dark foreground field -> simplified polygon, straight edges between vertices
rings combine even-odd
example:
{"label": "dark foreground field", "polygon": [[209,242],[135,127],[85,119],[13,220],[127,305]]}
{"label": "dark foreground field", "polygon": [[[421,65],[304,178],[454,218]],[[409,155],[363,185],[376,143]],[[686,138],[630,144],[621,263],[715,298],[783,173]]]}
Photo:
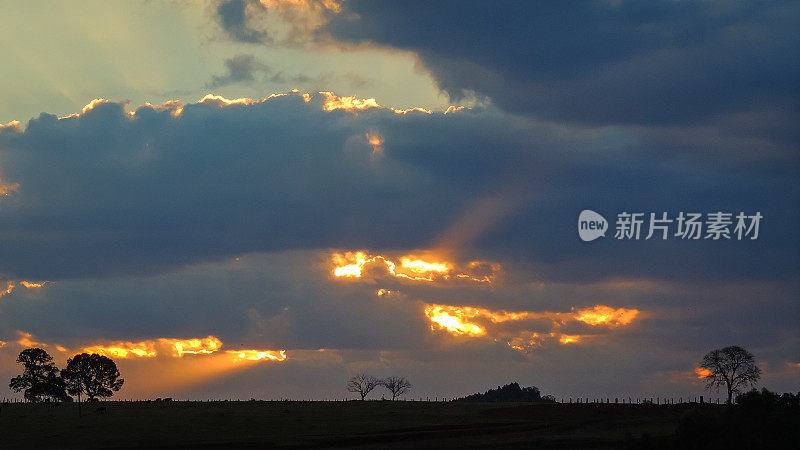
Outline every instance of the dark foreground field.
{"label": "dark foreground field", "polygon": [[[557,448],[669,448],[674,446],[676,421],[691,405],[539,404],[391,402],[385,401],[347,402],[107,402],[83,405],[83,417],[79,418],[76,404],[47,405],[17,404],[6,405],[0,414],[0,448],[124,448],[128,447],[199,448],[308,448],[329,447],[352,448],[516,447]],[[715,414],[721,406],[703,405],[709,413]],[[104,406],[107,410],[99,413],[96,408]]]}

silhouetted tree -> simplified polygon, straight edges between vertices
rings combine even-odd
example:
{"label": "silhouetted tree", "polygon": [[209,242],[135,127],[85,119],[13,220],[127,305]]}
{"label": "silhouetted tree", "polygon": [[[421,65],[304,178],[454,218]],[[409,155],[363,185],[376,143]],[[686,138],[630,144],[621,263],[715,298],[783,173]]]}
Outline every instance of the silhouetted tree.
{"label": "silhouetted tree", "polygon": [[734,393],[740,392],[743,387],[754,386],[760,378],[760,368],[756,365],[754,357],[750,352],[740,346],[730,346],[720,349],[713,350],[704,356],[700,367],[709,371],[709,374],[704,377],[708,388],[718,388],[725,385],[727,392],[727,403],[731,404]]}
{"label": "silhouetted tree", "polygon": [[394,400],[398,397],[410,391],[412,386],[410,382],[404,377],[393,376],[385,379],[381,380],[380,384],[385,387],[389,390],[392,396],[392,400]]}
{"label": "silhouetted tree", "polygon": [[797,443],[800,439],[800,429],[797,425],[800,421],[800,394],[789,393],[779,394],[763,389],[759,391],[755,389],[737,396],[734,403],[723,412],[707,408],[697,407],[684,413],[680,419],[676,431],[679,447],[689,449],[695,448],[700,449],[718,448],[725,449],[784,449],[797,448]]}
{"label": "silhouetted tree", "polygon": [[455,401],[482,402],[526,402],[549,403],[555,403],[555,398],[549,395],[542,396],[540,390],[536,386],[526,387],[521,387],[516,381],[495,389],[491,389],[482,394],[478,393],[457,399]]}
{"label": "silhouetted tree", "polygon": [[347,384],[347,391],[357,393],[361,396],[361,400],[364,400],[370,391],[380,384],[381,380],[371,376],[361,373],[351,378]]}
{"label": "silhouetted tree", "polygon": [[61,372],[66,383],[68,392],[72,395],[77,395],[80,402],[80,395],[85,394],[90,402],[99,397],[110,397],[123,386],[124,379],[119,378],[120,374],[114,361],[103,355],[82,353],[67,360],[67,367]]}
{"label": "silhouetted tree", "polygon": [[59,370],[52,361],[53,359],[46,351],[40,348],[30,348],[22,351],[17,358],[17,363],[22,364],[24,369],[22,374],[11,379],[9,387],[16,392],[24,391],[24,398],[31,402],[37,402],[47,398],[57,401],[63,401],[67,399],[64,381],[60,375]]}

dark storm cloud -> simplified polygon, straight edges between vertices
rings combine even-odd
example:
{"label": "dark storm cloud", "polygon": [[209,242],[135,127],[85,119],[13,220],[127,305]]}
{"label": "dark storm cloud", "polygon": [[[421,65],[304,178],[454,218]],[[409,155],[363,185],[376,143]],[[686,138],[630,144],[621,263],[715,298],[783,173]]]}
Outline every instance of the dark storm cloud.
{"label": "dark storm cloud", "polygon": [[440,87],[458,98],[465,90],[488,96],[504,109],[547,119],[592,124],[634,124],[695,123],[722,114],[746,111],[775,112],[793,119],[790,130],[797,130],[800,71],[800,4],[788,1],[724,1],[720,2],[686,1],[627,2],[623,1],[531,2],[444,1],[378,2],[366,0],[348,0],[326,28],[335,39],[347,42],[367,42],[415,51],[439,83]]}
{"label": "dark storm cloud", "polygon": [[[552,279],[590,281],[610,276],[679,279],[780,278],[797,275],[798,267],[797,156],[778,141],[769,155],[761,153],[761,145],[742,146],[730,155],[727,140],[716,142],[690,134],[677,149],[635,129],[609,128],[589,131],[539,123],[487,109],[445,114],[400,113],[374,108],[354,114],[341,110],[323,111],[321,94],[307,102],[297,93],[246,105],[211,100],[185,106],[180,116],[167,109],[142,106],[132,118],[119,103],[99,103],[81,115],[61,119],[45,114],[30,121],[24,131],[6,128],[0,135],[2,181],[19,184],[18,190],[3,198],[0,211],[0,272],[10,279],[52,279],[153,271],[247,252],[327,248],[410,249],[433,246],[449,228],[453,232],[487,221],[490,225],[460,246],[465,258],[482,255],[495,261],[515,260]],[[618,241],[608,238],[587,245],[576,238],[576,216],[584,208],[596,209],[612,221],[621,211],[664,212],[760,211],[765,217],[758,241]],[[374,155],[365,134],[376,132],[384,139],[382,154]],[[486,197],[511,206],[505,210],[480,206]],[[474,213],[466,221],[456,222],[466,212]]]}
{"label": "dark storm cloud", "polygon": [[248,6],[257,7],[259,3],[255,0],[226,0],[219,3],[216,8],[217,17],[223,29],[229,36],[235,40],[246,43],[257,43],[270,41],[268,34],[261,30],[257,30],[249,26],[247,11]]}

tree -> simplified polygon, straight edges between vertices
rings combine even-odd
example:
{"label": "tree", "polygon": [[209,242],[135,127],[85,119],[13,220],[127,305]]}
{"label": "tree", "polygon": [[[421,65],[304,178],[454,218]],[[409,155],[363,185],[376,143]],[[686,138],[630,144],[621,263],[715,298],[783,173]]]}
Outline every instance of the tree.
{"label": "tree", "polygon": [[114,361],[103,355],[82,353],[67,360],[67,366],[61,374],[66,382],[67,390],[71,395],[77,395],[79,400],[82,393],[91,401],[98,397],[111,397],[115,391],[119,391],[125,380],[120,378],[120,374]]}
{"label": "tree", "polygon": [[534,386],[526,387],[522,387],[516,382],[512,382],[501,387],[499,386],[495,389],[490,389],[484,393],[477,393],[456,399],[456,401],[479,402],[524,402],[547,403],[555,403],[554,397],[550,395],[542,396],[540,389]]}
{"label": "tree", "polygon": [[706,381],[708,389],[725,386],[727,390],[727,403],[731,404],[733,395],[741,391],[744,386],[754,386],[760,378],[761,371],[755,362],[754,356],[744,348],[737,346],[731,346],[720,349],[713,350],[704,356],[699,366],[707,371],[703,377]]}
{"label": "tree", "polygon": [[381,385],[388,389],[392,395],[392,400],[394,400],[401,395],[405,394],[410,390],[412,386],[410,382],[404,377],[393,376],[385,379],[381,381]]}
{"label": "tree", "polygon": [[371,391],[377,386],[381,384],[381,380],[371,376],[362,373],[350,378],[347,384],[347,390],[350,392],[358,393],[363,401],[370,391]]}
{"label": "tree", "polygon": [[46,351],[40,348],[30,348],[22,351],[17,358],[17,363],[22,364],[24,369],[22,374],[11,379],[9,387],[16,392],[24,391],[24,398],[31,402],[37,402],[46,399],[52,399],[56,401],[63,401],[68,399],[65,390],[65,382],[59,374],[59,370],[52,361],[53,359]]}

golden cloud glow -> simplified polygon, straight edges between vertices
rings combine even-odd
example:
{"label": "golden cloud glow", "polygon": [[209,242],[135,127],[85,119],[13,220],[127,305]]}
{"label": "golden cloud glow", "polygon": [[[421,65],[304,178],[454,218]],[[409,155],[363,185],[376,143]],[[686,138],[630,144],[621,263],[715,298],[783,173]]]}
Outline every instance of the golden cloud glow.
{"label": "golden cloud glow", "polygon": [[465,106],[459,106],[457,107],[453,105],[450,105],[446,110],[444,114],[448,114],[460,111],[465,109],[469,109]]}
{"label": "golden cloud glow", "polygon": [[421,113],[428,114],[433,114],[433,111],[431,110],[420,107],[415,107],[413,108],[405,109],[401,109],[389,108],[396,114]]}
{"label": "golden cloud glow", "polygon": [[141,357],[150,358],[158,356],[159,352],[178,358],[186,354],[210,354],[219,350],[222,346],[221,340],[214,336],[209,336],[205,338],[179,339],[161,338],[136,342],[124,341],[118,341],[83,347],[81,352],[98,354],[110,357],[123,358]]}
{"label": "golden cloud glow", "polygon": [[292,8],[302,10],[310,10],[314,9],[330,11],[334,13],[338,13],[341,12],[341,4],[335,0],[323,0],[319,1],[307,0],[259,0],[259,3],[266,8],[274,8],[278,9],[285,8]]}
{"label": "golden cloud glow", "polygon": [[713,372],[709,369],[703,368],[697,367],[699,368],[695,368],[694,372],[697,374],[697,378],[700,379],[704,379],[711,375],[712,375]]}
{"label": "golden cloud glow", "polygon": [[263,360],[278,361],[285,361],[287,358],[285,350],[230,350],[225,353],[232,354],[234,362],[245,361],[259,361]]}
{"label": "golden cloud glow", "polygon": [[355,96],[350,96],[340,97],[331,92],[325,91],[320,92],[325,97],[325,101],[323,105],[323,110],[328,112],[340,109],[354,113],[372,108],[383,109],[387,109],[397,114],[421,113],[428,114],[432,114],[432,111],[424,108],[418,107],[407,109],[398,109],[390,107],[385,107],[379,104],[375,98],[360,99]]}
{"label": "golden cloud glow", "polygon": [[333,265],[333,275],[338,278],[359,279],[363,278],[367,269],[376,269],[391,277],[413,281],[433,282],[441,280],[462,279],[482,283],[491,283],[501,269],[500,264],[477,261],[473,261],[460,268],[454,263],[442,259],[425,256],[406,255],[394,260],[384,255],[372,255],[362,251],[341,253],[333,253],[331,258]]}
{"label": "golden cloud glow", "polygon": [[14,283],[9,281],[8,283],[7,281],[6,287],[4,290],[0,291],[0,297],[1,297],[12,292],[15,287]]}
{"label": "golden cloud glow", "polygon": [[379,297],[385,297],[389,298],[399,296],[400,292],[396,290],[392,290],[386,289],[381,288],[381,289],[376,290],[376,295]]}
{"label": "golden cloud glow", "polygon": [[119,341],[104,345],[97,345],[85,347],[79,351],[83,353],[96,354],[112,358],[119,358],[142,357],[151,358],[157,356],[157,352],[155,348],[155,343],[151,341],[131,342]]}
{"label": "golden cloud glow", "polygon": [[381,108],[381,105],[378,104],[375,98],[359,99],[354,96],[350,96],[340,97],[331,92],[326,91],[322,91],[319,93],[326,97],[323,106],[323,110],[330,111],[341,109],[351,112],[371,108]]}
{"label": "golden cloud glow", "polygon": [[11,293],[16,288],[20,286],[24,287],[28,289],[35,289],[44,287],[49,281],[37,282],[33,282],[21,280],[17,282],[9,281],[6,282],[6,286],[4,290],[0,290],[0,297]]}
{"label": "golden cloud glow", "polygon": [[383,148],[384,140],[382,136],[375,131],[370,131],[365,136],[369,145],[373,148],[372,155],[374,158],[383,154]]}
{"label": "golden cloud glow", "polygon": [[228,99],[222,96],[213,94],[206,94],[203,98],[198,101],[198,103],[215,103],[220,106],[227,105],[239,104],[246,105],[250,105],[259,101],[249,98],[244,98]]}
{"label": "golden cloud glow", "polygon": [[0,348],[2,348],[6,346],[7,344],[7,342],[5,341],[0,341]]}
{"label": "golden cloud glow", "polygon": [[639,313],[637,309],[614,308],[603,305],[596,305],[596,306],[577,311],[576,320],[582,321],[591,325],[598,325],[603,324],[611,326],[627,325],[632,322]]}
{"label": "golden cloud glow", "polygon": [[174,356],[181,357],[185,354],[209,354],[219,350],[222,346],[222,342],[216,337],[211,335],[205,338],[199,338],[182,340],[174,339],[159,339],[160,342],[174,348]]}
{"label": "golden cloud glow", "polygon": [[13,120],[5,124],[0,123],[0,130],[7,129],[5,128],[12,129],[19,129],[21,122],[17,120]]}
{"label": "golden cloud glow", "polygon": [[582,337],[578,335],[570,335],[562,334],[559,338],[559,342],[562,344],[565,344],[578,343]]}
{"label": "golden cloud glow", "polygon": [[10,195],[13,193],[18,191],[20,186],[19,183],[7,183],[3,182],[2,178],[0,178],[0,197],[5,197]]}
{"label": "golden cloud glow", "polygon": [[26,347],[33,347],[42,346],[46,348],[47,344],[35,341],[33,334],[26,332],[21,331],[17,331],[19,338],[17,342],[20,345]]}
{"label": "golden cloud glow", "polygon": [[[639,313],[639,310],[596,305],[590,308],[578,309],[573,308],[569,313],[553,312],[491,310],[479,307],[426,304],[423,311],[425,315],[431,323],[431,329],[435,331],[443,331],[455,336],[482,337],[490,337],[497,341],[505,341],[511,348],[525,352],[552,341],[565,345],[585,342],[592,335],[586,334],[568,334],[561,331],[563,327],[571,323],[582,322],[593,327],[613,328],[630,324]],[[548,331],[536,331],[528,329],[528,325],[543,327]],[[511,327],[503,325],[508,323],[515,325]]]}
{"label": "golden cloud glow", "polygon": [[485,329],[478,325],[467,321],[479,315],[478,309],[467,307],[461,308],[443,305],[430,305],[425,307],[424,312],[431,322],[440,328],[446,330],[452,334],[457,335],[478,336],[482,336],[486,334]]}
{"label": "golden cloud glow", "polygon": [[81,114],[84,114],[97,106],[101,104],[110,103],[111,103],[111,101],[107,99],[101,98],[96,98],[98,99],[94,99],[84,106],[81,111]]}

